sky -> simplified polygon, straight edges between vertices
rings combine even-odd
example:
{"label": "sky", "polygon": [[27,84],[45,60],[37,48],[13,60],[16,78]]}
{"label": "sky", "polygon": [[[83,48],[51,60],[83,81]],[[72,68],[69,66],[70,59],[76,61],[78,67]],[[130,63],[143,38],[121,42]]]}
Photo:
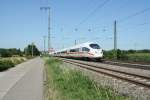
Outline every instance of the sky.
{"label": "sky", "polygon": [[[86,42],[91,41],[98,43],[102,48],[106,50],[113,49],[113,44],[114,24],[113,24],[116,19],[117,23],[117,43],[118,41],[117,47],[120,49],[150,49],[150,0],[0,0],[0,48],[20,48],[22,51],[28,44],[35,43],[40,50],[43,50],[44,45],[44,41],[43,36],[48,36],[48,12],[40,9],[40,7],[51,6],[51,44],[54,49],[60,49],[74,45],[76,39],[77,44]],[[46,46],[47,44],[47,37],[46,39]]]}

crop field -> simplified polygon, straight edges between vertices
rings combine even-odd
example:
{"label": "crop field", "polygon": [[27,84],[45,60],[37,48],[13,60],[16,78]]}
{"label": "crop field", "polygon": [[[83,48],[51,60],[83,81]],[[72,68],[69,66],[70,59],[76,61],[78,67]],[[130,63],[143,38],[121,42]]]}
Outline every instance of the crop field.
{"label": "crop field", "polygon": [[68,68],[65,67],[62,62],[56,59],[52,58],[46,60],[45,69],[46,67],[46,74],[45,91],[45,100],[130,100],[128,97],[122,96],[114,91],[109,87],[99,86],[93,81],[91,80],[81,72],[76,70],[72,70]]}

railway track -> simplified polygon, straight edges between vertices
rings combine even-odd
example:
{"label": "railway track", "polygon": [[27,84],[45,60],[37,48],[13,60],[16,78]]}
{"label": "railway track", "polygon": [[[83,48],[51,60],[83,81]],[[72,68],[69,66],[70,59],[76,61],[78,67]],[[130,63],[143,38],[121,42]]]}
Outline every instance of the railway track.
{"label": "railway track", "polygon": [[114,61],[104,60],[103,63],[106,64],[117,65],[127,67],[128,67],[132,68],[130,67],[135,68],[141,69],[150,70],[150,65],[148,64],[138,64],[132,63],[122,62]]}
{"label": "railway track", "polygon": [[135,85],[150,89],[150,77],[142,75],[130,73],[121,71],[108,68],[101,67],[97,65],[92,64],[85,62],[81,61],[83,62],[76,60],[68,59],[64,58],[60,58],[61,60],[67,63],[69,63],[80,67],[94,72],[106,75],[112,77],[122,80],[127,81],[127,82],[135,84]]}

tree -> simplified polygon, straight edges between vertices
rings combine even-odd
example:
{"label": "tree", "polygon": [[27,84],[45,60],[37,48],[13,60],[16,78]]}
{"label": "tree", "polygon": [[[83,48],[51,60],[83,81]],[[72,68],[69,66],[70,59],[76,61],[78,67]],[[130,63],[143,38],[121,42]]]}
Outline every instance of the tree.
{"label": "tree", "polygon": [[126,60],[127,58],[126,52],[122,50],[118,49],[117,52],[117,59],[120,60]]}
{"label": "tree", "polygon": [[37,56],[40,55],[40,52],[34,44],[29,44],[24,50],[25,55],[28,56],[32,56],[32,49],[33,51],[33,56]]}
{"label": "tree", "polygon": [[9,51],[8,53],[8,49],[6,49],[0,48],[0,56],[3,57],[11,57],[11,55]]}
{"label": "tree", "polygon": [[128,53],[135,53],[137,51],[135,50],[130,49],[129,51],[128,49]]}
{"label": "tree", "polygon": [[0,57],[7,57],[18,56],[22,56],[22,53],[20,49],[12,48],[8,49],[0,48]]}

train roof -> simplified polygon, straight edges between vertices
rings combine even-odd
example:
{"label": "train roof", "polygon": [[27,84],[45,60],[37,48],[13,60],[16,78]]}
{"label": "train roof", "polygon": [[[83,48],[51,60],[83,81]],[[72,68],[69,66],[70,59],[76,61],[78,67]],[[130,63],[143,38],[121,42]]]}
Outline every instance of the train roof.
{"label": "train roof", "polygon": [[85,46],[89,46],[89,44],[95,43],[93,42],[87,42],[85,43],[79,44],[68,48],[60,49],[62,50],[58,50],[55,52],[59,52],[68,50],[76,48],[80,48]]}

